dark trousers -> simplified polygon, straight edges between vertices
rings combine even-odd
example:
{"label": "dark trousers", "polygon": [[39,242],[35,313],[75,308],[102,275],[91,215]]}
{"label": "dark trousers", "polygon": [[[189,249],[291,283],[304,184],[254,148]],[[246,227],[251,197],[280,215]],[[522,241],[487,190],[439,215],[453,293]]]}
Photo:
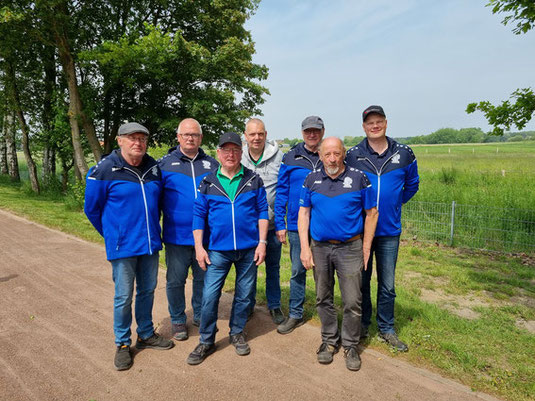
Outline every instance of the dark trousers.
{"label": "dark trousers", "polygon": [[[313,240],[311,248],[314,262],[314,277],[316,285],[316,305],[321,324],[322,341],[336,347],[339,343],[345,348],[358,345],[361,328],[361,304],[362,300],[361,283],[363,264],[362,243],[361,239],[347,243],[333,244],[326,242],[317,242]],[[343,303],[343,318],[341,335],[338,326],[337,313],[334,304],[334,297],[335,271],[337,275]]]}

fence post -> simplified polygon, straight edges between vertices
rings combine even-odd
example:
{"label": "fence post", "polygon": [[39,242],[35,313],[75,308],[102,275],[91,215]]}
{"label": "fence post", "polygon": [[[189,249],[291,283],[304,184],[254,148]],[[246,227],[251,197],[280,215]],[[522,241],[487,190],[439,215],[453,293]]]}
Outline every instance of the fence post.
{"label": "fence post", "polygon": [[450,239],[450,246],[453,246],[454,231],[455,219],[455,208],[456,202],[454,201],[452,201],[451,214],[451,220]]}

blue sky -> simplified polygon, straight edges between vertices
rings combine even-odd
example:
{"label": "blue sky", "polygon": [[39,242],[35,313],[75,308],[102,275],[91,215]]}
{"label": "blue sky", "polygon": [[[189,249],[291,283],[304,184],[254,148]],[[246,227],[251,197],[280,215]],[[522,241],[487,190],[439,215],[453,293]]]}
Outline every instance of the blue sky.
{"label": "blue sky", "polygon": [[[535,87],[535,29],[523,35],[513,35],[511,25],[501,25],[502,15],[494,15],[486,4],[488,0],[377,0],[373,1],[349,0],[263,0],[257,11],[246,24],[256,44],[255,62],[269,66],[269,79],[262,82],[272,93],[261,107],[269,138],[300,137],[300,124],[304,117],[315,114],[324,118],[327,136],[363,135],[361,113],[370,104],[381,104],[384,108],[389,122],[387,135],[394,137],[428,134],[444,127],[460,128],[479,127],[486,131],[490,129],[481,112],[466,114],[466,105],[472,101],[488,100],[495,104],[507,98],[516,88]],[[535,129],[533,120],[526,129]]]}

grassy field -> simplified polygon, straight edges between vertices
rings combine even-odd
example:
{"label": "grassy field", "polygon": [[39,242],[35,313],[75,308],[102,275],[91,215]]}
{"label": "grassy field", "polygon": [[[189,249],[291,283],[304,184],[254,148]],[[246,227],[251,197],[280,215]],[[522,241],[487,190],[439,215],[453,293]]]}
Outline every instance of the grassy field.
{"label": "grassy field", "polygon": [[[371,337],[364,345],[456,379],[475,390],[487,392],[508,400],[535,400],[535,258],[526,255],[477,252],[418,242],[405,241],[400,249],[397,277],[396,326],[399,336],[408,343],[410,350],[406,355],[393,353],[376,339],[377,328],[374,323],[371,328]],[[418,159],[422,182],[421,191],[415,199],[422,201],[448,202],[452,200],[474,204],[533,208],[533,177],[535,158],[535,143],[517,144],[414,146]],[[0,181],[0,207],[41,223],[88,240],[102,243],[101,239],[81,212],[73,209],[71,201],[52,193],[38,197],[31,195],[27,184],[12,184],[4,176]],[[290,266],[287,246],[284,246],[281,264],[282,307],[287,312],[289,292]],[[304,317],[319,325],[314,304],[314,281],[309,273]],[[262,266],[259,271],[257,303],[265,306],[265,274]],[[446,176],[450,170],[455,171],[454,186]],[[227,281],[226,291],[233,291],[232,274]],[[518,206],[517,199],[523,198],[531,206]],[[486,174],[490,177],[485,185],[478,180]],[[336,301],[339,308],[341,304],[340,294],[336,292]],[[517,190],[509,195],[505,188]],[[485,187],[490,188],[485,196]]]}
{"label": "grassy field", "polygon": [[535,209],[535,141],[524,142],[474,145],[470,144],[448,145],[413,145],[412,147],[417,157],[421,181],[420,190],[413,200],[429,202],[448,202],[455,201],[460,204],[477,205],[493,207],[524,209]]}

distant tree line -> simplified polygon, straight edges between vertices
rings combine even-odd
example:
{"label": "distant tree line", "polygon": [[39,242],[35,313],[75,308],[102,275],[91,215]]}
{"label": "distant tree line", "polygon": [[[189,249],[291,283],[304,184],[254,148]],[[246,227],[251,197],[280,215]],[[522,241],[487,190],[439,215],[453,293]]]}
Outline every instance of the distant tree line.
{"label": "distant tree line", "polygon": [[[202,123],[206,142],[215,143],[221,131],[242,130],[244,121],[253,114],[260,114],[259,106],[268,92],[259,82],[267,78],[268,70],[266,66],[253,63],[254,43],[244,23],[256,9],[260,0],[235,0],[231,1],[193,0],[124,1],[116,0],[1,0],[0,5],[0,174],[9,174],[14,181],[20,179],[15,150],[22,149],[27,162],[32,190],[39,192],[41,183],[56,179],[56,164],[61,166],[64,184],[72,173],[82,181],[88,170],[88,158],[98,161],[113,149],[118,128],[124,121],[138,121],[149,128],[151,143],[173,144],[177,122],[186,117],[194,117]],[[36,158],[41,159],[43,176],[37,177]]]}
{"label": "distant tree line", "polygon": [[484,133],[480,128],[463,128],[458,130],[451,128],[442,128],[430,134],[418,136],[402,138],[396,138],[396,140],[402,143],[410,145],[413,144],[442,144],[465,143],[480,143],[503,142],[511,142],[527,140],[535,140],[535,131],[505,133],[500,136],[497,135]]}
{"label": "distant tree line", "polygon": [[[460,129],[448,128],[442,128],[430,134],[410,137],[395,137],[396,141],[409,145],[414,144],[442,144],[465,143],[482,143],[505,142],[517,142],[527,140],[535,140],[535,131],[513,132],[507,132],[502,135],[495,135],[492,133],[485,133],[479,128],[464,128]],[[363,140],[365,136],[343,136],[344,145],[348,148],[355,146]],[[291,147],[300,142],[303,138],[285,138],[279,143],[287,144]]]}

